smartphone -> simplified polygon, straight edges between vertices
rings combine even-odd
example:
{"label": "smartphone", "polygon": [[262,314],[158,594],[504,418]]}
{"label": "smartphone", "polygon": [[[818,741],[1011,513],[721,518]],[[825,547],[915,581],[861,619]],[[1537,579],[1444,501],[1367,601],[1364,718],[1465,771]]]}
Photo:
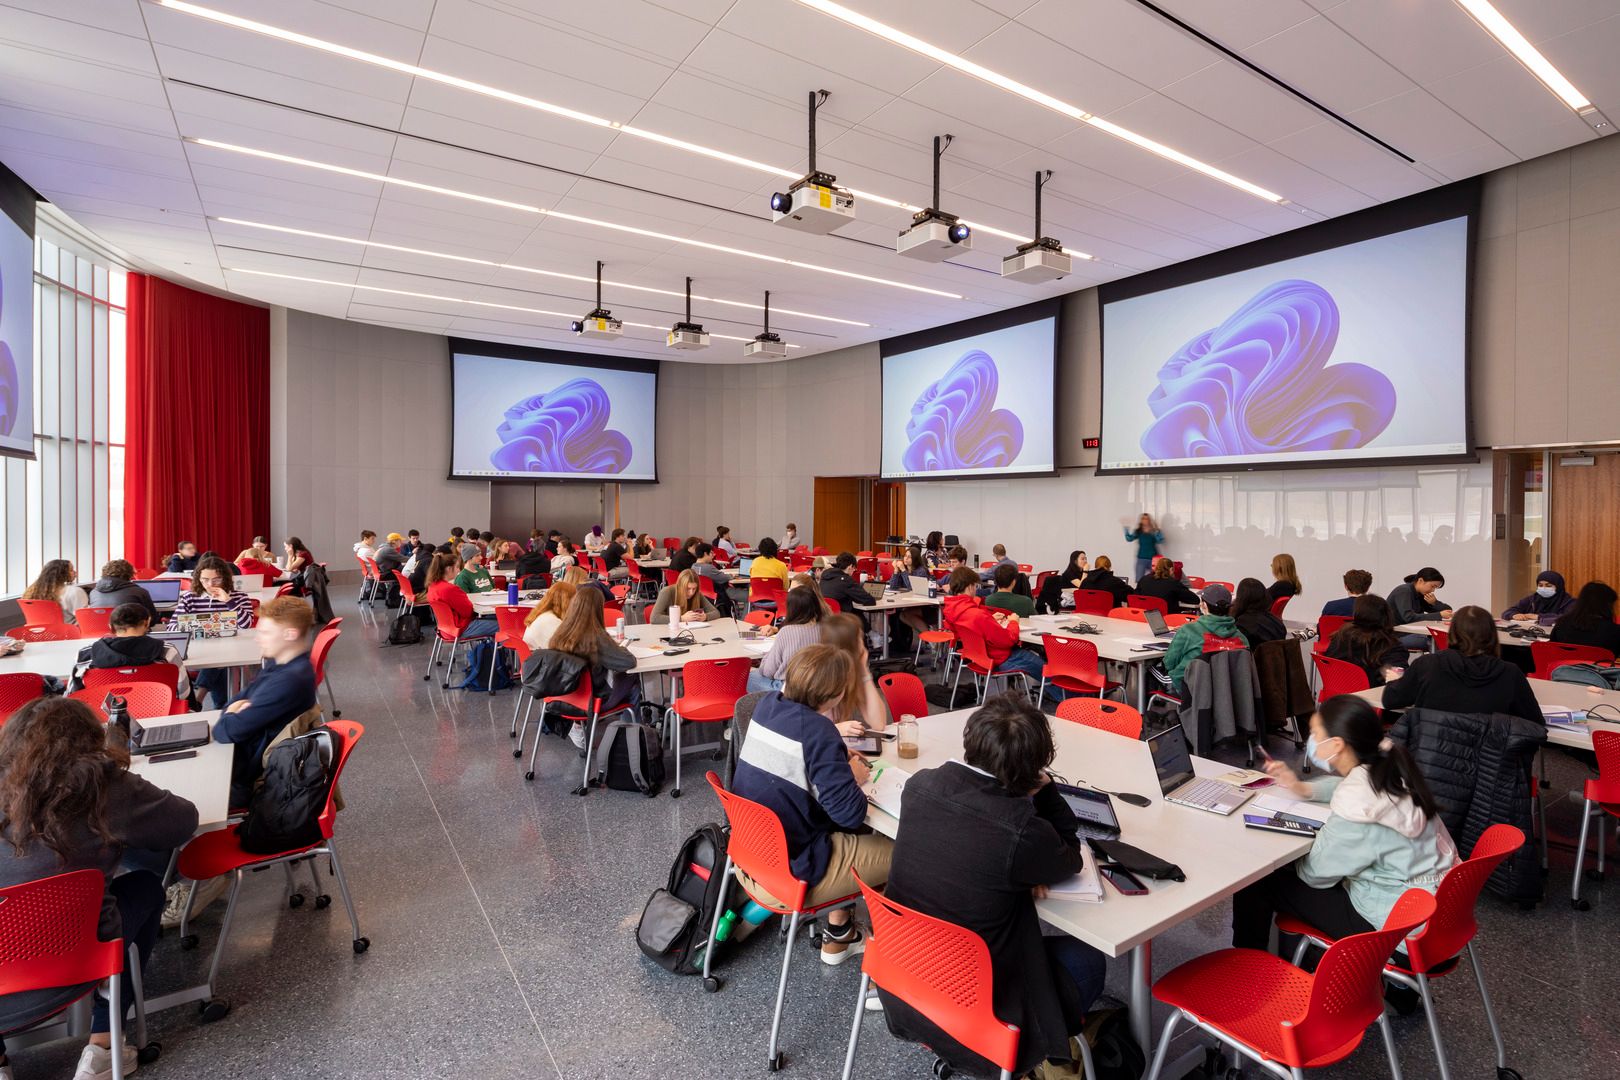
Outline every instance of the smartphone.
{"label": "smartphone", "polygon": [[1125,896],[1138,896],[1147,895],[1149,891],[1141,881],[1122,867],[1099,866],[1099,873],[1118,891]]}

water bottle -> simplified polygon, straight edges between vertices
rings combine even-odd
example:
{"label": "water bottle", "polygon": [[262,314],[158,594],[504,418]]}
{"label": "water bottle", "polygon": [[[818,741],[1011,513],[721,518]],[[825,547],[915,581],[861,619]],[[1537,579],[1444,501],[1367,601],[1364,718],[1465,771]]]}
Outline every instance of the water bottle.
{"label": "water bottle", "polygon": [[622,615],[617,618],[615,625],[615,637],[618,642],[622,644],[625,640],[626,636],[626,624],[625,617]]}
{"label": "water bottle", "polygon": [[722,915],[718,923],[714,936],[714,942],[724,942],[731,936],[733,928],[739,920],[737,912],[733,910],[727,910]]}
{"label": "water bottle", "polygon": [[507,585],[507,602],[509,606],[517,606],[519,599],[519,586],[514,580]]}
{"label": "water bottle", "polygon": [[737,942],[743,941],[772,916],[773,912],[750,900],[743,907],[739,918],[730,932],[732,939]]}
{"label": "water bottle", "polygon": [[668,610],[669,618],[669,634],[672,637],[679,633],[680,628],[681,612],[677,605],[672,603]]}

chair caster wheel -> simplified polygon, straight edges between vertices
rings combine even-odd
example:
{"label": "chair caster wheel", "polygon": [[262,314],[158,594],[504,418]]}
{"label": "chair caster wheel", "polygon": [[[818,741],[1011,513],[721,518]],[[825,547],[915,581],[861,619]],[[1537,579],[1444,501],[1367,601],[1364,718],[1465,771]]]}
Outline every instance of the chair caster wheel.
{"label": "chair caster wheel", "polygon": [[671,790],[670,795],[671,798],[679,798],[681,794],[681,790],[679,788],[675,788]]}
{"label": "chair caster wheel", "polygon": [[329,907],[331,903],[331,896],[324,894],[316,896],[314,905],[317,910],[323,910]]}
{"label": "chair caster wheel", "polygon": [[341,718],[342,713],[341,710],[334,709],[332,714],[334,718]]}
{"label": "chair caster wheel", "polygon": [[202,1001],[199,1005],[199,1013],[203,1023],[212,1023],[222,1019],[230,1012],[231,1006],[227,1000],[219,998]]}
{"label": "chair caster wheel", "polygon": [[577,796],[582,797],[586,796],[588,793],[588,788],[584,786],[581,786],[574,789],[572,793]]}
{"label": "chair caster wheel", "polygon": [[302,893],[292,893],[288,899],[288,904],[289,908],[296,909],[303,905],[305,898]]}
{"label": "chair caster wheel", "polygon": [[353,940],[353,950],[357,955],[365,953],[369,948],[370,943],[369,938],[361,937]]}
{"label": "chair caster wheel", "polygon": [[721,989],[722,983],[719,978],[711,975],[707,977],[703,980],[703,986],[706,992],[713,993],[717,992]]}
{"label": "chair caster wheel", "polygon": [[194,934],[185,934],[180,939],[180,946],[182,950],[187,951],[193,950],[198,946],[199,940],[198,935]]}
{"label": "chair caster wheel", "polygon": [[1572,910],[1584,912],[1590,910],[1590,902],[1583,898],[1581,899],[1575,899],[1571,901]]}
{"label": "chair caster wheel", "polygon": [[1497,1072],[1497,1080],[1522,1080],[1521,1074],[1509,1067],[1498,1067]]}
{"label": "chair caster wheel", "polygon": [[429,681],[431,678],[431,674],[423,676],[423,681]]}
{"label": "chair caster wheel", "polygon": [[778,1050],[776,1054],[769,1060],[769,1067],[770,1071],[775,1072],[780,1071],[784,1066],[785,1061],[783,1051]]}
{"label": "chair caster wheel", "polygon": [[162,1051],[161,1043],[153,1041],[137,1049],[137,1062],[142,1065],[147,1065],[158,1059]]}
{"label": "chair caster wheel", "polygon": [[932,1075],[939,1080],[947,1080],[954,1075],[954,1070],[952,1066],[944,1060],[940,1058],[936,1058],[932,1066]]}
{"label": "chair caster wheel", "polygon": [[527,770],[524,775],[526,780],[531,781],[535,778],[535,774],[533,770]]}

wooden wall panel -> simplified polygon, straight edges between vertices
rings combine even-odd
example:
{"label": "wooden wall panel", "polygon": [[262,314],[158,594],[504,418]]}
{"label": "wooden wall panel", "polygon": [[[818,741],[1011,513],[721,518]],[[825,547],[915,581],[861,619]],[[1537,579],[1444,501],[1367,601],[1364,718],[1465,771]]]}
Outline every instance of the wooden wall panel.
{"label": "wooden wall panel", "polygon": [[1598,579],[1620,587],[1620,518],[1613,510],[1620,502],[1620,454],[1597,454],[1593,466],[1561,467],[1556,464],[1550,471],[1550,492],[1549,567],[1562,573],[1571,591],[1577,591],[1586,581]]}
{"label": "wooden wall panel", "polygon": [[814,522],[812,535],[816,544],[835,554],[845,550],[852,552],[861,549],[861,519],[862,479],[857,477],[819,477],[814,478]]}

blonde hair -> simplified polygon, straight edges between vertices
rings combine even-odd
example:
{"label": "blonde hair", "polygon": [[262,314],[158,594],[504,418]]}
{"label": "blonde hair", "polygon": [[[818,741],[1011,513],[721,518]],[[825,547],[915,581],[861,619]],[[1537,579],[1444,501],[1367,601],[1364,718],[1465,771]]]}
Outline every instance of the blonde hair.
{"label": "blonde hair", "polygon": [[552,586],[545,594],[540,604],[531,610],[524,620],[526,626],[531,624],[542,615],[549,612],[557,615],[560,621],[577,591],[574,583],[563,581]]}
{"label": "blonde hair", "polygon": [[837,649],[851,660],[843,697],[838,712],[838,722],[857,719],[864,703],[867,672],[865,661],[865,631],[858,617],[849,613],[827,615],[821,622],[820,643]]}
{"label": "blonde hair", "polygon": [[843,651],[826,644],[816,644],[803,647],[787,665],[783,693],[786,698],[818,711],[847,692],[850,680],[851,661]]}
{"label": "blonde hair", "polygon": [[1303,593],[1303,586],[1298,576],[1294,559],[1292,555],[1287,553],[1277,553],[1271,561],[1271,572],[1276,580],[1285,581],[1292,585],[1297,596]]}
{"label": "blonde hair", "polygon": [[800,588],[806,588],[813,594],[821,607],[823,616],[831,613],[831,609],[827,604],[816,579],[809,574],[800,572],[789,577],[789,590]]}
{"label": "blonde hair", "polygon": [[1166,557],[1160,557],[1155,560],[1151,575],[1155,578],[1168,580],[1174,578],[1174,566],[1173,561]]}
{"label": "blonde hair", "polygon": [[563,574],[561,580],[576,587],[586,584],[590,579],[587,571],[576,564],[567,568]]}
{"label": "blonde hair", "polygon": [[1099,555],[1094,561],[1092,565],[1094,569],[1111,571],[1112,567],[1111,559],[1106,555]]}
{"label": "blonde hair", "polygon": [[[705,602],[696,572],[690,569],[679,572],[673,586],[674,592],[674,602],[682,614],[694,611],[703,611]],[[686,594],[686,587],[690,584],[694,591],[690,598]]]}

